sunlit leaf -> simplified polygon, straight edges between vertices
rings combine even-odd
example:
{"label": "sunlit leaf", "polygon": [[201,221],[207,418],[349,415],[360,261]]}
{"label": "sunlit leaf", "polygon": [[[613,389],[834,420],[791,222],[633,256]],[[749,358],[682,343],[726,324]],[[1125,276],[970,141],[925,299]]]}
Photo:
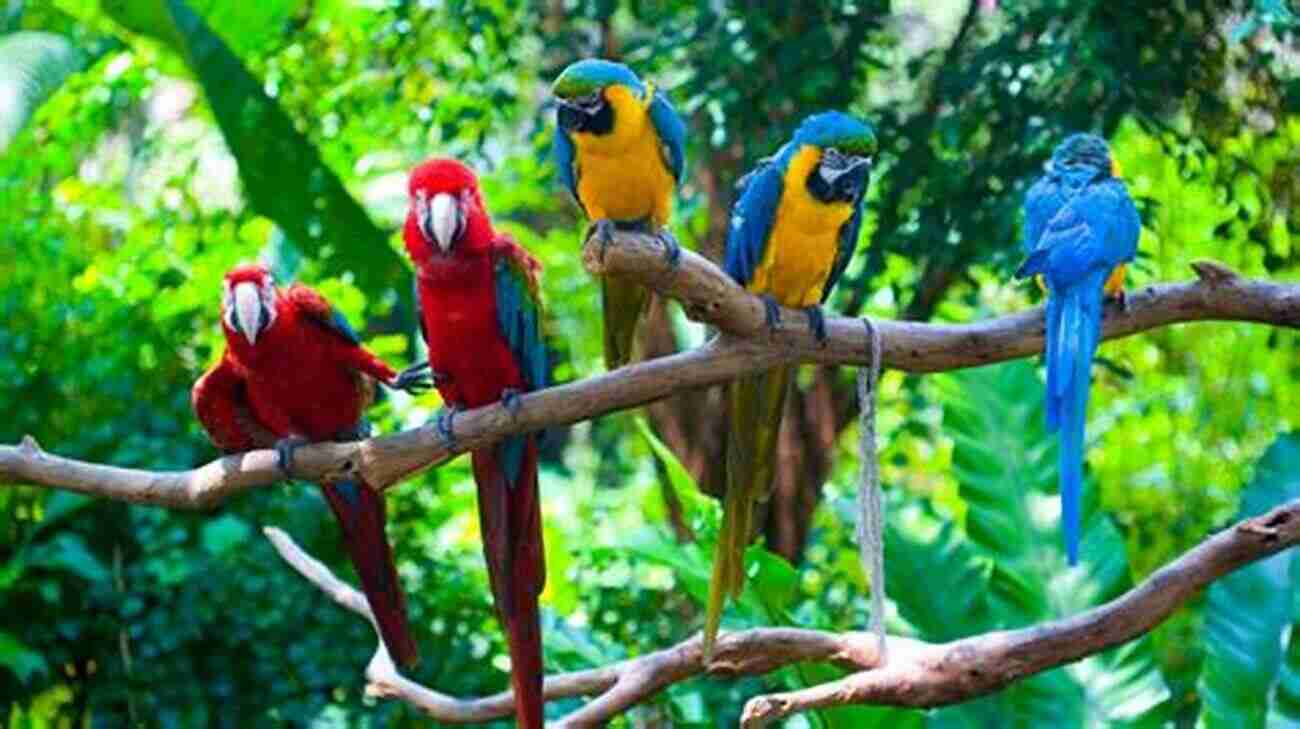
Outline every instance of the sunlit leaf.
{"label": "sunlit leaf", "polygon": [[20,31],[0,37],[0,152],[1,154],[47,97],[60,87],[66,78],[80,69],[84,57],[66,38],[50,33],[34,31]]}
{"label": "sunlit leaf", "polygon": [[20,681],[27,682],[36,674],[43,674],[48,672],[48,666],[41,654],[29,648],[9,633],[0,631],[0,664],[17,676]]}

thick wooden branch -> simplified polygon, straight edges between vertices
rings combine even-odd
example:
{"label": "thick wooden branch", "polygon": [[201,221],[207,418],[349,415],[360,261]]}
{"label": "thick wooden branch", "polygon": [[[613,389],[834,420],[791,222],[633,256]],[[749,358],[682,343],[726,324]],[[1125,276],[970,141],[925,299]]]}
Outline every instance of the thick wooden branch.
{"label": "thick wooden branch", "polygon": [[[840,317],[827,318],[828,341],[819,344],[809,332],[804,313],[784,309],[777,329],[768,332],[763,305],[707,260],[686,250],[675,268],[668,264],[658,241],[642,234],[620,233],[600,260],[593,245],[584,250],[584,261],[593,272],[629,276],[682,303],[689,317],[715,326],[723,333],[698,349],[640,363],[520,397],[517,414],[497,404],[465,412],[455,417],[455,443],[445,443],[432,425],[354,443],[316,444],[295,452],[295,477],[314,480],[360,472],[368,483],[384,488],[413,473],[511,434],[577,422],[656,401],[680,391],[727,382],[736,377],[792,362],[865,365],[868,357],[864,321]],[[272,451],[255,451],[226,457],[189,471],[157,472],[97,465],[53,456],[30,445],[0,447],[0,481],[31,483],[109,498],[179,508],[206,508],[249,488],[283,479]],[[1103,337],[1115,338],[1181,322],[1215,320],[1252,322],[1300,328],[1300,285],[1243,278],[1216,262],[1193,263],[1196,281],[1155,285],[1129,294],[1127,308],[1107,306]],[[934,324],[873,320],[881,334],[883,366],[918,373],[952,370],[1033,355],[1042,350],[1042,308],[969,324]]]}
{"label": "thick wooden branch", "polygon": [[[888,661],[881,666],[874,637],[866,633],[839,634],[793,628],[766,628],[722,634],[714,661],[704,664],[698,635],[674,647],[603,667],[551,676],[544,681],[547,700],[592,695],[594,699],[556,724],[575,728],[598,727],[637,704],[648,700],[670,685],[702,673],[721,675],[760,675],[797,662],[828,662],[855,672],[842,679],[802,690],[756,697],[743,710],[742,727],[754,729],[799,712],[834,706],[868,704],[923,708],[953,704],[986,695],[1032,675],[1101,652],[1149,632],[1204,587],[1232,571],[1300,543],[1300,499],[1219,532],[1116,599],[1078,615],[1016,630],[998,631],[938,644],[897,637],[888,638]],[[381,646],[366,671],[369,693],[406,702],[433,719],[450,723],[481,723],[512,714],[510,692],[465,700],[448,696],[400,677]],[[277,529],[265,530],[286,562],[340,605],[373,621],[362,594],[339,580]]]}

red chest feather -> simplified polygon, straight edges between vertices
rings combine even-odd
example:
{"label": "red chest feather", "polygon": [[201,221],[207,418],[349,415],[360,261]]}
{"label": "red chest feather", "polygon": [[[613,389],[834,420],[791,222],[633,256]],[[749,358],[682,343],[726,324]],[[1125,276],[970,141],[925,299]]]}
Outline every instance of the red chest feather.
{"label": "red chest feather", "polygon": [[275,324],[266,331],[256,347],[232,347],[233,358],[245,377],[250,408],[258,422],[279,437],[288,435],[286,430],[316,440],[332,439],[354,427],[360,419],[367,399],[361,376],[338,356],[338,345],[314,324],[300,319],[294,312],[282,308]]}
{"label": "red chest feather", "polygon": [[422,267],[419,276],[419,298],[430,362],[433,369],[449,379],[439,389],[445,401],[464,407],[477,407],[498,401],[506,388],[523,389],[523,378],[512,354],[501,334],[498,323],[492,262],[485,251],[483,255],[470,255],[433,261]]}

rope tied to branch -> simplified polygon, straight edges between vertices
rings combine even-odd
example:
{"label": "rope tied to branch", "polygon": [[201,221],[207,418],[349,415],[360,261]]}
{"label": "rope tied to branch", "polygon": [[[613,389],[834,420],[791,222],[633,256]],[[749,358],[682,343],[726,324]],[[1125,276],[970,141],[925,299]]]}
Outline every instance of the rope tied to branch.
{"label": "rope tied to branch", "polygon": [[862,317],[870,349],[869,365],[857,369],[857,394],[860,409],[858,452],[859,463],[858,486],[858,500],[859,512],[857,534],[863,568],[868,575],[871,593],[870,631],[877,636],[880,661],[885,662],[886,638],[884,622],[885,604],[885,583],[883,517],[883,494],[881,489],[875,425],[877,392],[882,358],[882,346],[880,333],[867,317]]}

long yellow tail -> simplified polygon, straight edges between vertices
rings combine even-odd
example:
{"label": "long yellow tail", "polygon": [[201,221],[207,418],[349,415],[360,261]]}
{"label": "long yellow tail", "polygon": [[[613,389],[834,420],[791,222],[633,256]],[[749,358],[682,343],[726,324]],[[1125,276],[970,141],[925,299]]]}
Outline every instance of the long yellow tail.
{"label": "long yellow tail", "polygon": [[744,553],[752,536],[754,511],[758,502],[767,499],[775,474],[776,450],[784,404],[794,368],[780,367],[764,373],[737,379],[729,388],[730,425],[727,448],[727,481],[723,507],[723,521],[716,548],[703,639],[703,649],[706,660],[711,657],[726,599],[740,596],[745,580]]}
{"label": "long yellow tail", "polygon": [[634,343],[638,324],[649,304],[650,294],[648,290],[625,277],[608,276],[601,278],[601,286],[604,327],[604,348],[606,368],[610,371],[627,364],[632,360]]}

